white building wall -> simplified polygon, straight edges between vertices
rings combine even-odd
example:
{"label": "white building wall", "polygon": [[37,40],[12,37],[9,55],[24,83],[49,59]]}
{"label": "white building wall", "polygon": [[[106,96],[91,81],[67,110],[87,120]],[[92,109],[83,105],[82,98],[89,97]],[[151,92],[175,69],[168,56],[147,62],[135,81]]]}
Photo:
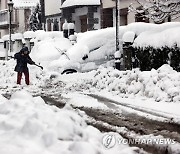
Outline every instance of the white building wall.
{"label": "white building wall", "polygon": [[[7,9],[7,5],[5,0],[1,0],[0,3],[1,3],[0,6],[0,10],[2,10]],[[1,36],[1,37],[7,34],[8,34],[8,30],[0,30]]]}
{"label": "white building wall", "polygon": [[80,21],[79,16],[87,15],[88,11],[88,8],[86,7],[81,7],[83,8],[79,8],[75,9],[75,13],[72,14],[72,20],[75,21],[75,26],[76,24],[75,29],[75,31],[78,32],[82,31],[81,30],[81,25]]}
{"label": "white building wall", "polygon": [[60,10],[61,2],[60,0],[45,0],[45,15],[48,15],[57,14],[61,12]]}
{"label": "white building wall", "polygon": [[1,8],[1,10],[6,9],[7,9],[7,7],[6,0],[1,0],[0,10]]}
{"label": "white building wall", "polygon": [[115,6],[115,2],[111,0],[102,0],[102,7],[105,8],[111,8]]}
{"label": "white building wall", "polygon": [[19,26],[17,30],[19,33],[23,33],[25,29],[25,27],[24,23],[25,25],[24,20],[25,22],[24,10],[22,9],[20,10],[18,10],[18,16]]}

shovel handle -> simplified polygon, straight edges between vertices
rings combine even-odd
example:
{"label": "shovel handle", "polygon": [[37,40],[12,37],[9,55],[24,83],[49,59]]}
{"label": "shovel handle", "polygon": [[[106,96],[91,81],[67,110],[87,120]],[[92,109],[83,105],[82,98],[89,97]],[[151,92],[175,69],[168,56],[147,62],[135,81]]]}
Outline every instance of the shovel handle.
{"label": "shovel handle", "polygon": [[39,67],[43,70],[43,67],[39,65],[35,64],[33,64]]}

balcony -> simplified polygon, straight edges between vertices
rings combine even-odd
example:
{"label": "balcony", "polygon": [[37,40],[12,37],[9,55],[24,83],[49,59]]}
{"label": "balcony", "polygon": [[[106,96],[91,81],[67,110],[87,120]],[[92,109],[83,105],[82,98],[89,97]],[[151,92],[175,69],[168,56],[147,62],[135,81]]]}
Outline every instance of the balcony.
{"label": "balcony", "polygon": [[[8,9],[4,9],[6,10],[0,10],[0,29],[8,29],[9,25],[9,16]],[[12,28],[15,28],[17,24],[15,22],[13,16],[12,18]]]}

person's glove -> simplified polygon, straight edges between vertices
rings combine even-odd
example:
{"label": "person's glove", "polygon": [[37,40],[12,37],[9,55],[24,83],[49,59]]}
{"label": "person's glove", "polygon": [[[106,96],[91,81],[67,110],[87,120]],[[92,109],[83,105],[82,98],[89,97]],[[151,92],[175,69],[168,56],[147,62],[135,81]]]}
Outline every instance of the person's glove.
{"label": "person's glove", "polygon": [[35,63],[36,62],[32,61],[32,65],[35,65]]}

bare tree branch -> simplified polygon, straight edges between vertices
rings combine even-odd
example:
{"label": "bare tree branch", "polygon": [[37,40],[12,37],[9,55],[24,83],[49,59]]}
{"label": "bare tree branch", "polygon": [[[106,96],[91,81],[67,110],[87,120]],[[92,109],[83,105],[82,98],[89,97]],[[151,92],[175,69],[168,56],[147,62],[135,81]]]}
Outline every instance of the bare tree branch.
{"label": "bare tree branch", "polygon": [[135,12],[135,14],[141,14],[140,16],[144,14],[142,13],[145,13],[144,16],[152,20],[156,23],[158,23],[162,22],[168,18],[169,17],[177,16],[176,15],[180,13],[180,0],[135,0],[138,5],[139,3],[139,7],[137,8],[135,8],[133,4],[130,4],[129,9],[131,11]]}

